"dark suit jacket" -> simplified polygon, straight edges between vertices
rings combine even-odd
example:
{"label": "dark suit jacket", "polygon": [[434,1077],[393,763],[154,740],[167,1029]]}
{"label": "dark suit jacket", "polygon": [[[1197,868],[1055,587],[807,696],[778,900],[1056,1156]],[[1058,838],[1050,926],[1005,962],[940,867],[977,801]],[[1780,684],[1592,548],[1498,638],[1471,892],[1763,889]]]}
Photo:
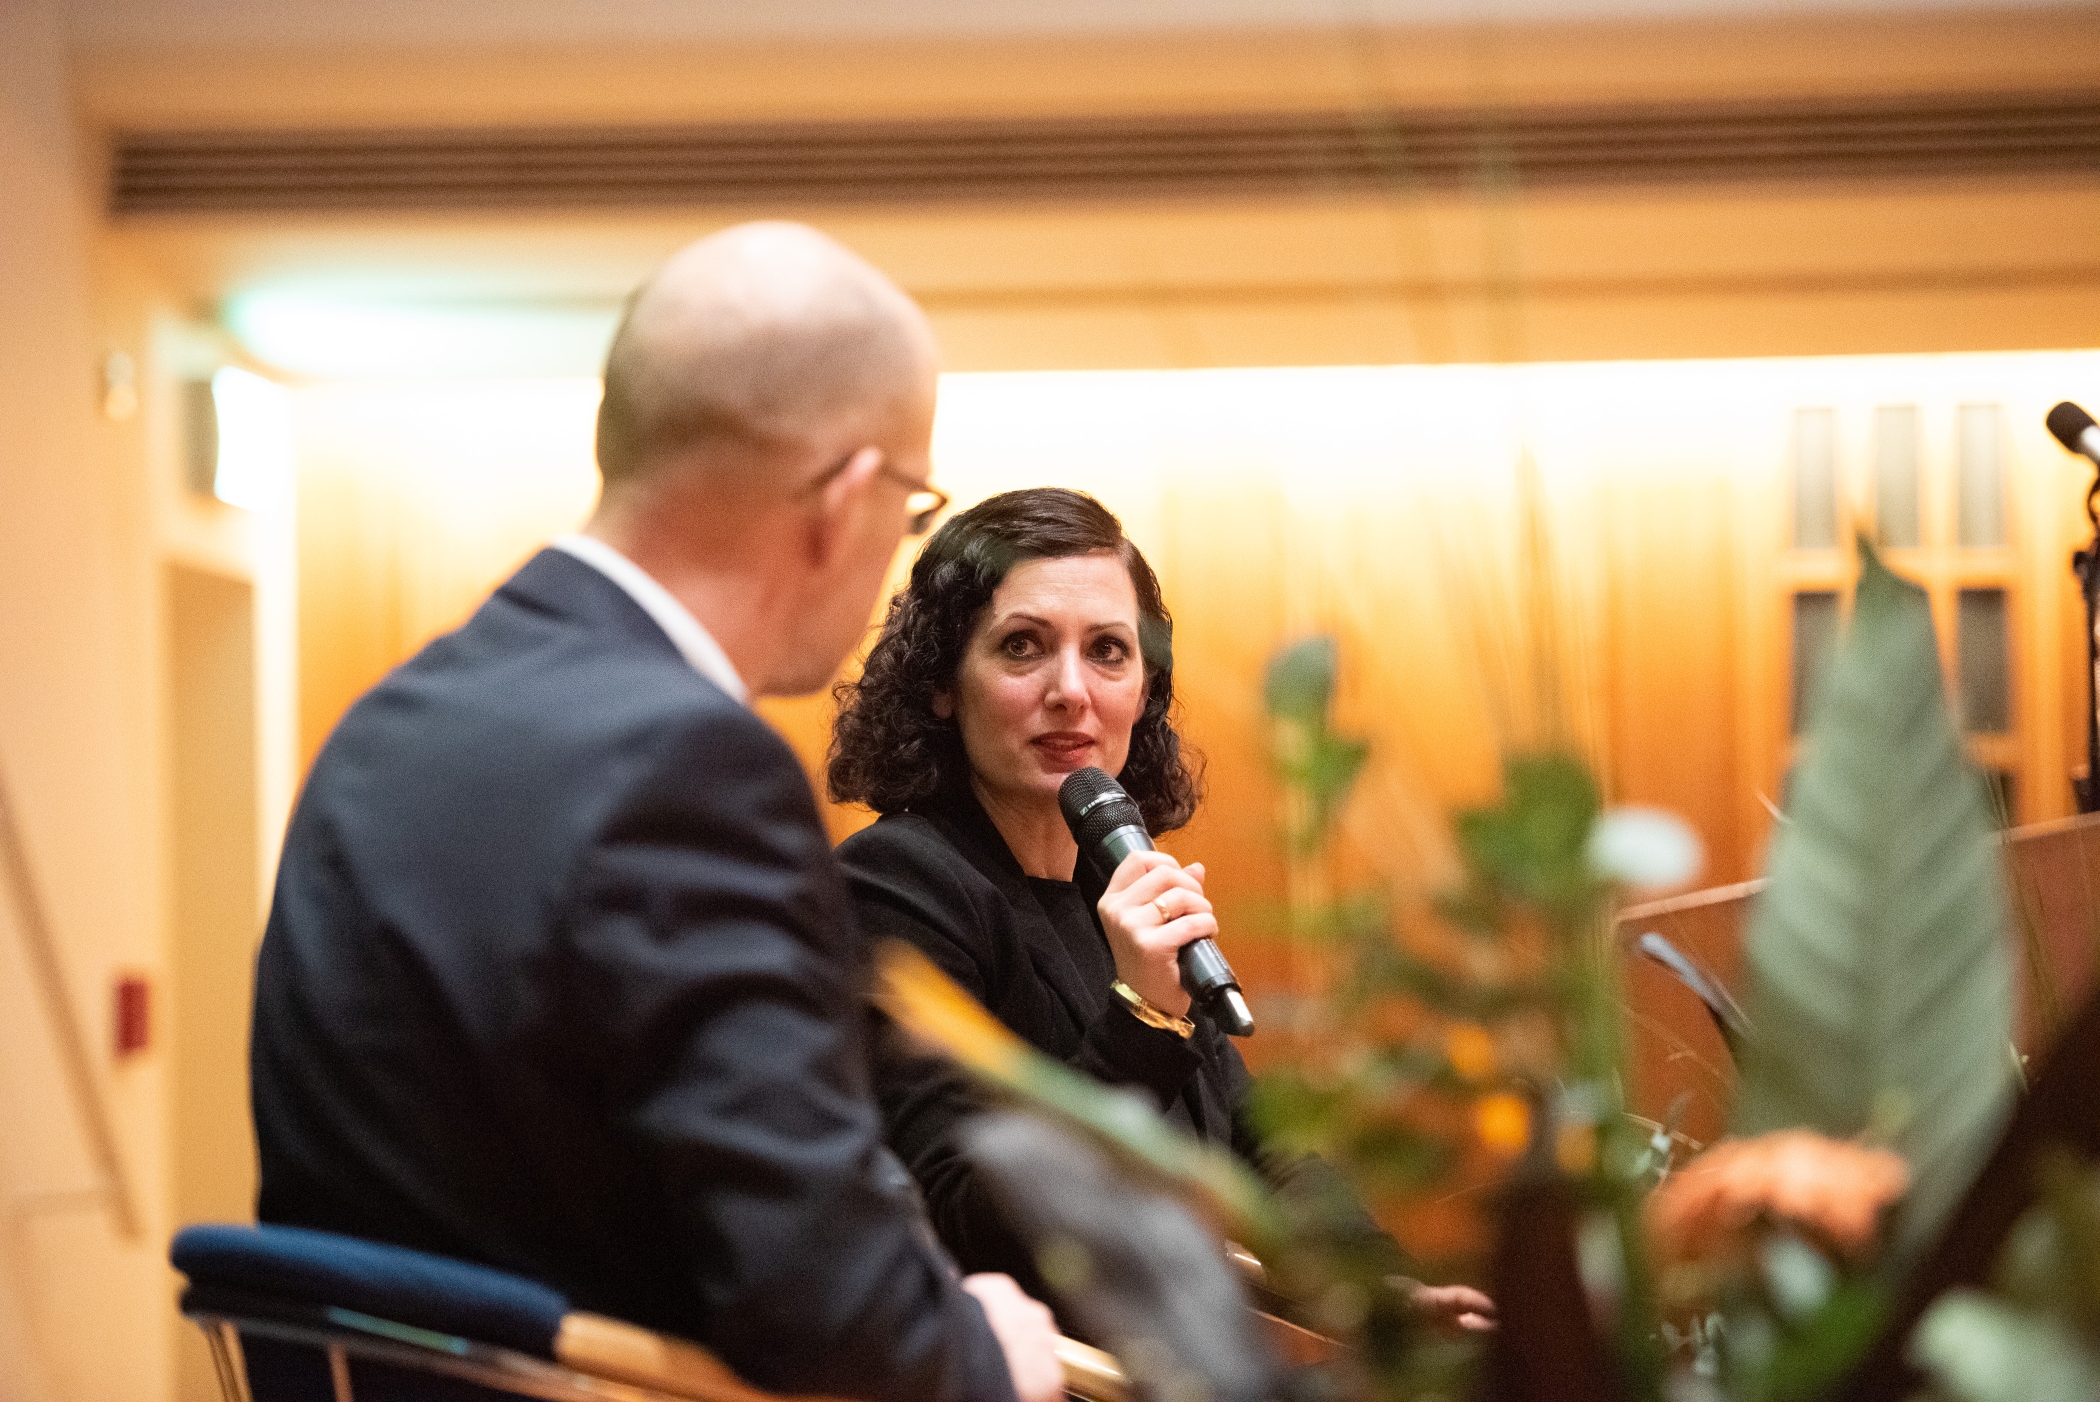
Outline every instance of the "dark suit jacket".
{"label": "dark suit jacket", "polygon": [[[1318,1159],[1281,1156],[1267,1149],[1248,1118],[1249,1073],[1234,1043],[1198,1008],[1192,1039],[1144,1025],[1113,995],[1114,961],[1094,908],[1107,882],[1082,856],[1075,884],[1030,879],[970,791],[955,785],[924,806],[883,818],[840,844],[839,855],[851,882],[860,924],[871,941],[896,937],[917,946],[1007,1026],[1038,1049],[1100,1080],[1145,1091],[1170,1121],[1203,1139],[1232,1149],[1284,1194],[1318,1194],[1329,1214],[1391,1253],[1395,1271],[1405,1262],[1332,1168]],[[986,1108],[984,1098],[937,1059],[914,1053],[893,1028],[878,1024],[876,1085],[891,1145],[914,1173],[941,1238],[965,1269],[1005,1271],[1042,1299],[1052,1294],[954,1143],[959,1121]]]}
{"label": "dark suit jacket", "polygon": [[977,1304],[959,1288],[883,1149],[865,1061],[864,952],[806,780],[790,749],[758,717],[697,674],[645,612],[594,568],[552,549],[535,557],[457,632],[435,641],[351,708],[316,762],[290,827],[258,968],[251,1062],[264,1220],[332,1230],[486,1263],[555,1285],[577,1305],[696,1339],[765,1388],[911,1402],[1012,1399],[1003,1358]]}

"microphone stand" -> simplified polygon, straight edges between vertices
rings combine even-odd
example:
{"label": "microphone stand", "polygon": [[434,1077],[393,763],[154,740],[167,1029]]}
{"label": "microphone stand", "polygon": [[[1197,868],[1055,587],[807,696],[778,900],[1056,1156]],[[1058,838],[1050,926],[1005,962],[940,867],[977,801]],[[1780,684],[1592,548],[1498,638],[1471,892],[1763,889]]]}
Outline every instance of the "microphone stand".
{"label": "microphone stand", "polygon": [[2096,506],[2096,498],[2100,498],[2100,467],[2096,467],[2095,481],[2086,494],[2086,511],[2094,532],[2093,542],[2085,549],[2073,553],[2072,568],[2081,585],[2084,612],[2087,664],[2088,704],[2085,717],[2087,760],[2084,776],[2072,778],[2077,811],[2083,815],[2100,811],[2100,506]]}

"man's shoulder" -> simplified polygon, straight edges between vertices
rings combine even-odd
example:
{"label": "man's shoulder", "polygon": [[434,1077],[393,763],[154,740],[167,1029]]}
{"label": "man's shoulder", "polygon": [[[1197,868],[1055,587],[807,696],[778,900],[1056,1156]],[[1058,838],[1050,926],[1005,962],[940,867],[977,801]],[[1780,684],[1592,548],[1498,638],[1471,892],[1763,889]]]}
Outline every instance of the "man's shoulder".
{"label": "man's shoulder", "polygon": [[[746,709],[691,666],[658,624],[624,590],[593,567],[558,549],[542,550],[492,593],[459,630],[433,641],[396,674],[404,681],[426,679],[512,694],[554,684],[571,687],[595,698],[629,696],[643,706],[727,717]],[[630,708],[615,706],[612,714],[623,714]]]}
{"label": "man's shoulder", "polygon": [[581,561],[556,549],[543,550],[493,593],[458,629],[431,641],[372,688],[345,716],[344,726],[378,724],[394,713],[412,712],[422,724],[442,727],[448,721],[511,732],[520,742],[608,741],[654,731],[672,733],[704,728],[735,736],[772,732],[749,708],[693,668],[660,629],[618,586]]}
{"label": "man's shoulder", "polygon": [[[589,826],[588,814],[637,789],[689,786],[695,801],[746,802],[754,792],[814,813],[804,774],[790,747],[759,715],[696,671],[637,607],[583,563],[546,551],[497,592],[459,630],[434,640],[358,700],[336,727],[309,776],[308,794],[356,795],[359,809],[448,811],[465,799],[520,815],[557,808]],[[567,596],[547,587],[550,574]]]}

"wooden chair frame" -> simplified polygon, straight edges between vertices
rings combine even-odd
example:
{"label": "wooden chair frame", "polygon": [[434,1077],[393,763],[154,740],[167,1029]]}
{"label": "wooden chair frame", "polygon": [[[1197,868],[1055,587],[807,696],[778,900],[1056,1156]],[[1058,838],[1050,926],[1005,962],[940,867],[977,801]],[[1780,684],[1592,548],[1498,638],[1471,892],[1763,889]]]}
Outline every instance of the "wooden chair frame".
{"label": "wooden chair frame", "polygon": [[[614,1320],[574,1313],[565,1321],[556,1361],[335,1306],[305,1308],[246,1302],[217,1291],[185,1296],[182,1312],[201,1328],[212,1354],[223,1402],[254,1402],[241,1343],[243,1335],[314,1347],[326,1356],[335,1402],[356,1402],[349,1361],[356,1358],[442,1375],[543,1402],[791,1402],[747,1385],[706,1350]],[[1124,1373],[1113,1355],[1064,1337],[1057,1344],[1068,1395],[1083,1402],[1131,1402]]]}

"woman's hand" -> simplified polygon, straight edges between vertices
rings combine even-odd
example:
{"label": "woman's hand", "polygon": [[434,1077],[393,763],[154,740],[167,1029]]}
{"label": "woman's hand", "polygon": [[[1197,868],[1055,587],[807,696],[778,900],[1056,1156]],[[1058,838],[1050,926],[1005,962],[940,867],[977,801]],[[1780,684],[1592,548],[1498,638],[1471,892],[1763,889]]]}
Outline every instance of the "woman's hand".
{"label": "woman's hand", "polygon": [[1157,850],[1133,853],[1117,867],[1097,907],[1113,956],[1118,978],[1160,1010],[1176,1016],[1187,1016],[1192,1000],[1181,984],[1176,954],[1181,946],[1198,938],[1215,937],[1218,926],[1202,885],[1204,867],[1198,862],[1182,868],[1171,855]]}
{"label": "woman's hand", "polygon": [[1393,1276],[1386,1279],[1405,1296],[1416,1314],[1446,1332],[1489,1332],[1498,1328],[1498,1315],[1494,1301],[1478,1289],[1463,1285],[1430,1286],[1407,1277]]}

